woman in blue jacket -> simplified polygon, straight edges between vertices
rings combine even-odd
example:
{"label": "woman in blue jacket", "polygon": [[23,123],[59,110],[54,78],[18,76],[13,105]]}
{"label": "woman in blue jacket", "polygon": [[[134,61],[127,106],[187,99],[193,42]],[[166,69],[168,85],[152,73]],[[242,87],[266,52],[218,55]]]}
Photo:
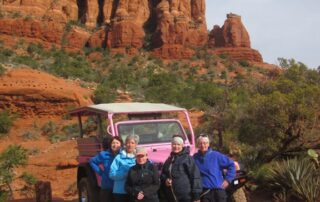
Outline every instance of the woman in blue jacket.
{"label": "woman in blue jacket", "polygon": [[114,202],[128,202],[129,200],[129,196],[125,190],[125,185],[128,173],[130,168],[136,164],[135,153],[136,147],[139,141],[139,136],[135,135],[128,135],[125,141],[125,150],[122,150],[115,158],[111,165],[110,170],[109,177],[113,180],[114,180],[113,192]]}
{"label": "woman in blue jacket", "polygon": [[[113,180],[109,178],[109,173],[111,164],[116,155],[118,154],[120,149],[123,145],[123,143],[122,139],[116,136],[117,137],[112,137],[110,141],[108,140],[110,139],[104,139],[103,144],[104,151],[101,151],[99,154],[89,160],[90,165],[95,172],[102,177],[101,183],[100,200],[102,202],[112,202],[112,198]],[[100,166],[102,165],[103,167]]]}
{"label": "woman in blue jacket", "polygon": [[[197,146],[199,150],[193,157],[197,166],[200,171],[203,189],[203,193],[201,195],[201,202],[227,202],[227,196],[225,190],[233,180],[236,174],[234,162],[226,156],[217,151],[213,151],[209,146],[210,144],[208,135],[200,135],[197,139]],[[224,174],[224,170],[228,171]]]}

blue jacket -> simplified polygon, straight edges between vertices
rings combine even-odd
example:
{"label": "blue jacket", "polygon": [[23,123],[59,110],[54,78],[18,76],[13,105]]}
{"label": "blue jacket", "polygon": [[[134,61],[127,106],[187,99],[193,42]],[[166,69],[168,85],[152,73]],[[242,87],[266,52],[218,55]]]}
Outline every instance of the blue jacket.
{"label": "blue jacket", "polygon": [[[234,178],[236,174],[235,166],[233,161],[226,156],[216,151],[213,151],[210,147],[207,152],[204,155],[199,151],[193,156],[194,160],[200,171],[203,188],[211,189],[215,188],[216,189],[222,189],[221,185],[222,185],[224,180],[226,180],[230,183]],[[225,175],[223,169],[227,170],[226,174]]]}
{"label": "blue jacket", "polygon": [[[109,178],[109,174],[111,163],[112,163],[115,156],[109,151],[102,151],[94,157],[90,159],[89,163],[92,168],[96,173],[102,177],[101,186],[102,189],[112,189],[113,187],[113,180]],[[103,169],[99,166],[102,164],[103,165]]]}
{"label": "blue jacket", "polygon": [[111,165],[110,169],[109,176],[113,181],[114,179],[113,193],[122,194],[126,194],[125,187],[126,179],[130,168],[136,164],[135,157],[133,156],[128,156],[125,150],[122,150],[115,158]]}

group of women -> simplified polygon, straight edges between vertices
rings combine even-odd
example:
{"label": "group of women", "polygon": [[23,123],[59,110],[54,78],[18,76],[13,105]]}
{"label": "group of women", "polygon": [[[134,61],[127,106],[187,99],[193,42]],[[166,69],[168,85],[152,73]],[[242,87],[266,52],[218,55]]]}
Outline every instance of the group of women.
{"label": "group of women", "polygon": [[90,160],[90,164],[94,171],[102,177],[100,196],[100,202],[159,202],[158,195],[158,191],[161,187],[162,192],[168,202],[226,202],[226,195],[224,190],[233,179],[235,175],[235,170],[233,161],[221,153],[209,149],[209,138],[203,136],[197,137],[197,144],[199,151],[192,158],[188,147],[184,147],[184,139],[180,136],[173,136],[171,144],[172,152],[165,162],[159,175],[158,169],[153,163],[148,160],[148,156],[146,148],[137,146],[139,142],[139,137],[135,135],[128,135],[123,146],[122,140],[118,137],[113,137],[110,142],[109,149],[101,152]]}

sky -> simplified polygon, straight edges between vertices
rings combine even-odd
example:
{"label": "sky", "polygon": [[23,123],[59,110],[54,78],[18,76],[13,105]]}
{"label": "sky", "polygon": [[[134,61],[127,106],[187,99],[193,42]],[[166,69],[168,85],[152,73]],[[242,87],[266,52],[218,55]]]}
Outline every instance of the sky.
{"label": "sky", "polygon": [[317,68],[320,64],[320,0],[206,0],[206,17],[208,30],[212,29],[214,25],[222,26],[226,18],[226,14],[231,12],[240,15],[243,23],[249,33],[251,41],[251,47],[258,50],[262,55],[265,62],[273,64],[278,64],[277,58],[281,57],[289,59],[292,58],[307,65],[310,68]]}

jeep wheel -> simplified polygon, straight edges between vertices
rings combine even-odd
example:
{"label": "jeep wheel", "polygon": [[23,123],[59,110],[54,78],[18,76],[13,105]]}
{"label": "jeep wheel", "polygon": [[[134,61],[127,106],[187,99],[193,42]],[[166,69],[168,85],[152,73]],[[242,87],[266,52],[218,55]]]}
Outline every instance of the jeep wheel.
{"label": "jeep wheel", "polygon": [[95,189],[94,188],[89,182],[87,178],[81,178],[78,188],[79,202],[98,202],[99,200],[99,191]]}
{"label": "jeep wheel", "polygon": [[243,188],[240,188],[238,189],[232,194],[231,199],[232,202],[247,202],[246,196],[244,191]]}

